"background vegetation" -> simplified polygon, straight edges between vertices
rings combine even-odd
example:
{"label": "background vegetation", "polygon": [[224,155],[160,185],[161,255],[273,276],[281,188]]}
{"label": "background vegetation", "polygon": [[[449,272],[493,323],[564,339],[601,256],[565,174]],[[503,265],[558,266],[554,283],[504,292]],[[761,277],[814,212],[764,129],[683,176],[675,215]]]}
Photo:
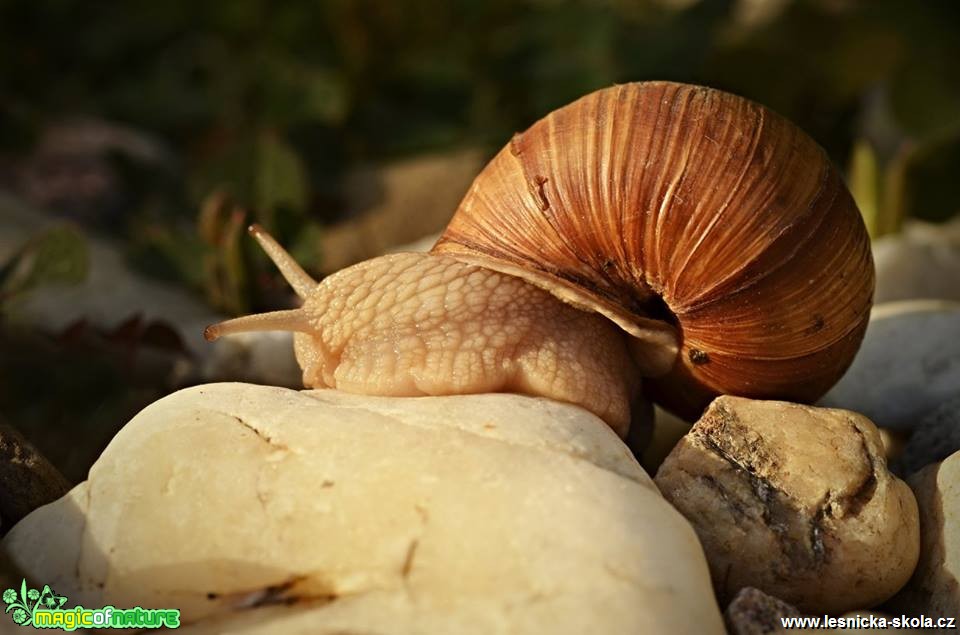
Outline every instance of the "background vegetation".
{"label": "background vegetation", "polygon": [[[517,130],[582,94],[615,82],[664,79],[706,84],[750,97],[788,116],[818,140],[845,171],[874,235],[895,231],[906,216],[941,222],[960,210],[960,3],[950,1],[856,0],[486,0],[158,1],[0,0],[0,187],[17,203],[65,222],[10,247],[0,273],[0,415],[24,430],[76,481],[111,434],[140,406],[189,380],[172,372],[177,356],[190,356],[175,325],[138,320],[135,306],[108,325],[81,322],[53,330],[18,320],[17,304],[40,286],[81,282],[88,273],[87,241],[94,236],[111,241],[129,268],[188,290],[217,311],[228,315],[282,304],[277,278],[241,231],[252,219],[263,223],[315,273],[324,273],[321,239],[331,226],[360,219],[379,194],[357,201],[349,185],[356,170],[468,147],[489,157]],[[93,439],[87,451],[74,447],[82,434]]]}

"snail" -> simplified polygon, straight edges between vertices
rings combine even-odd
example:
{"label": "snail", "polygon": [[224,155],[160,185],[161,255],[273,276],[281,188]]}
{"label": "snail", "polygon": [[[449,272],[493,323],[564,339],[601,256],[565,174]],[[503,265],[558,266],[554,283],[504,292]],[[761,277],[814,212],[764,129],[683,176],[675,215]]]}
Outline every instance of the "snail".
{"label": "snail", "polygon": [[581,405],[600,417],[622,436],[629,428],[631,408],[644,393],[685,418],[694,418],[719,394],[807,402],[817,399],[846,371],[863,338],[872,302],[874,275],[869,241],[859,212],[839,173],[817,144],[790,121],[749,100],[711,88],[666,82],[642,82],[603,88],[553,112],[513,138],[478,175],[431,253],[386,255],[349,267],[316,284],[262,228],[250,230],[304,302],[302,308],[236,318],[207,328],[207,339],[242,330],[295,330],[295,350],[307,385],[380,395],[431,395],[507,391],[544,396]]}

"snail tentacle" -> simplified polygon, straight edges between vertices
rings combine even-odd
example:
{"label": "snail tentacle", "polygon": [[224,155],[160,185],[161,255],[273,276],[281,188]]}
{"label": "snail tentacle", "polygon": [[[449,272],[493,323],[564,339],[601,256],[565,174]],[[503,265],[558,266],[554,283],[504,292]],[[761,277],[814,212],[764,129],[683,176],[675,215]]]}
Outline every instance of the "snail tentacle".
{"label": "snail tentacle", "polygon": [[286,280],[301,299],[305,299],[316,287],[318,283],[300,266],[286,250],[277,243],[275,239],[258,224],[253,224],[248,229],[249,233],[255,238]]}
{"label": "snail tentacle", "polygon": [[311,326],[309,315],[301,308],[288,310],[283,310],[244,316],[223,321],[206,327],[204,331],[204,336],[207,341],[214,341],[224,335],[243,332],[260,331],[279,331],[310,332]]}

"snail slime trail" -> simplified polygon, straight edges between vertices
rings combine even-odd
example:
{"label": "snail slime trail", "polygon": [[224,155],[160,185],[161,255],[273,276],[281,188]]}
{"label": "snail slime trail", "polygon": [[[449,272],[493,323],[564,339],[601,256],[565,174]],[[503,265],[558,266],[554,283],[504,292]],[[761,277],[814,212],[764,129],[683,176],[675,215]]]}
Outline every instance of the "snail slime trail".
{"label": "snail slime trail", "polygon": [[262,229],[251,230],[303,301],[302,308],[237,318],[207,328],[208,338],[239,331],[281,329],[295,331],[295,350],[307,386],[326,386],[357,393],[400,396],[508,392],[539,395],[584,406],[624,436],[643,377],[646,390],[665,407],[691,420],[718,394],[806,402],[818,399],[847,369],[866,330],[875,278],[868,237],[859,213],[838,172],[817,144],[788,120],[749,100],[709,88],[666,82],[624,84],[594,92],[546,116],[506,144],[477,177],[430,254],[393,254],[354,265],[315,283]]}

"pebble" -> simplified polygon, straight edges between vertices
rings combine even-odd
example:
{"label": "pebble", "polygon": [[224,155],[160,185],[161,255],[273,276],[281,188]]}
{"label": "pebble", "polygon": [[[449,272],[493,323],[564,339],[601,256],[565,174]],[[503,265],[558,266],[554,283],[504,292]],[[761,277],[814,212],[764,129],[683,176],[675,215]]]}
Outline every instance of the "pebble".
{"label": "pebble", "polygon": [[717,398],[662,464],[654,480],[665,496],[691,523],[697,532],[710,565],[714,587],[722,603],[745,587],[755,587],[812,615],[833,614],[875,606],[897,592],[908,580],[918,557],[919,537],[917,506],[909,487],[887,471],[879,430],[868,420],[857,413],[779,402],[724,396]]}

